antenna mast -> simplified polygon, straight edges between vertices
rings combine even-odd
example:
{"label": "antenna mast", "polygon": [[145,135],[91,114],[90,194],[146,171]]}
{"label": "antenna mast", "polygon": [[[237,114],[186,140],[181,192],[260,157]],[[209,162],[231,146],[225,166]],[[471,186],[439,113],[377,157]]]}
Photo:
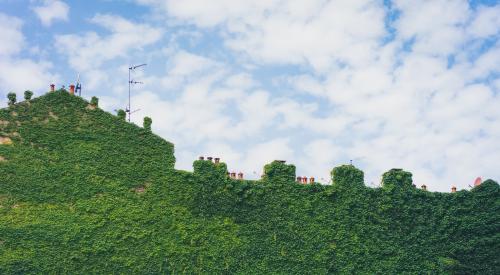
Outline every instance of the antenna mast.
{"label": "antenna mast", "polygon": [[80,74],[78,74],[77,79],[76,85],[76,89],[75,91],[81,98],[81,94],[82,86],[80,82]]}
{"label": "antenna mast", "polygon": [[129,67],[128,74],[128,106],[125,111],[128,113],[128,120],[130,123],[131,119],[131,114],[137,111],[139,110],[131,111],[131,84],[144,84],[141,82],[132,80],[131,77],[131,71],[143,66],[144,66],[148,65],[144,63],[144,64],[137,65]]}

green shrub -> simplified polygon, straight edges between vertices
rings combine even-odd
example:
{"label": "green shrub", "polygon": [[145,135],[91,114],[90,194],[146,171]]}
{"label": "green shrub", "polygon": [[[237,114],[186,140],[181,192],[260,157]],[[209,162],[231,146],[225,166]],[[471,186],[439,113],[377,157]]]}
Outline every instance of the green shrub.
{"label": "green shrub", "polygon": [[11,92],[7,94],[7,97],[9,101],[9,105],[11,105],[15,104],[17,99],[15,98],[17,97],[15,93]]}
{"label": "green shrub", "polygon": [[144,117],[143,124],[143,128],[148,131],[151,131],[152,119],[149,117]]}
{"label": "green shrub", "polygon": [[33,92],[29,90],[26,90],[24,93],[24,99],[28,101],[31,100],[32,96],[33,96]]}
{"label": "green shrub", "polygon": [[97,97],[93,96],[91,99],[90,104],[95,107],[99,107],[98,106],[99,99]]}
{"label": "green shrub", "polygon": [[117,111],[117,115],[120,119],[125,121],[126,119],[126,112],[122,109],[121,109]]}

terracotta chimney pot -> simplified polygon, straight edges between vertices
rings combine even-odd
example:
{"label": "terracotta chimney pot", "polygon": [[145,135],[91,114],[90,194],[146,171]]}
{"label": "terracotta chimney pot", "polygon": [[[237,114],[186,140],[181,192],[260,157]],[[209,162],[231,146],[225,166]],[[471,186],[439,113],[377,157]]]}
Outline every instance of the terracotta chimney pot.
{"label": "terracotta chimney pot", "polygon": [[241,172],[239,172],[238,175],[238,179],[243,179],[243,175],[245,175]]}
{"label": "terracotta chimney pot", "polygon": [[199,160],[204,160],[204,156],[201,156],[200,155]]}
{"label": "terracotta chimney pot", "polygon": [[451,191],[453,193],[455,193],[457,190],[456,186],[452,186]]}
{"label": "terracotta chimney pot", "polygon": [[75,85],[72,84],[68,87],[70,87],[70,91],[69,91],[71,95],[74,95],[75,93]]}
{"label": "terracotta chimney pot", "polygon": [[218,164],[220,162],[220,158],[214,158],[215,163]]}
{"label": "terracotta chimney pot", "polygon": [[427,190],[427,186],[425,184],[421,186],[422,190],[426,191]]}
{"label": "terracotta chimney pot", "polygon": [[315,179],[316,178],[312,177],[309,179],[309,181],[311,184],[314,183]]}
{"label": "terracotta chimney pot", "polygon": [[474,187],[481,185],[482,181],[482,179],[483,178],[480,177],[476,178],[476,179],[474,183]]}
{"label": "terracotta chimney pot", "polygon": [[50,92],[54,92],[55,90],[55,84],[51,84],[50,87]]}
{"label": "terracotta chimney pot", "polygon": [[302,177],[298,176],[300,177],[297,177],[297,182],[301,183],[302,181]]}
{"label": "terracotta chimney pot", "polygon": [[212,161],[214,159],[211,157],[207,157],[207,160]]}
{"label": "terracotta chimney pot", "polygon": [[307,182],[308,178],[304,176],[303,178],[302,176],[302,183],[307,184]]}
{"label": "terracotta chimney pot", "polygon": [[231,172],[230,177],[234,179],[236,178],[236,173],[235,172]]}

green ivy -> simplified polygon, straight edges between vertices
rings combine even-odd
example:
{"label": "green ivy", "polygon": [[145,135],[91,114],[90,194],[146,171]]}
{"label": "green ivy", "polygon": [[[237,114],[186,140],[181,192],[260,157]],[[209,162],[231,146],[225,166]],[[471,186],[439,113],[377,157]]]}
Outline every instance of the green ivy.
{"label": "green ivy", "polygon": [[149,117],[144,117],[143,126],[144,129],[150,132],[151,131],[152,119]]}
{"label": "green ivy", "polygon": [[93,96],[91,99],[90,104],[91,105],[95,107],[99,106],[98,105],[98,101],[99,101],[97,97]]}
{"label": "green ivy", "polygon": [[28,101],[31,100],[32,96],[33,96],[33,92],[29,90],[26,90],[24,93],[24,99]]}
{"label": "green ivy", "polygon": [[9,99],[9,104],[12,105],[16,103],[16,93],[10,92],[7,95],[8,101]]}
{"label": "green ivy", "polygon": [[117,115],[121,120],[125,121],[126,119],[126,112],[122,109],[121,109],[117,111]]}
{"label": "green ivy", "polygon": [[98,108],[97,98],[89,102],[63,91],[58,91],[0,110],[0,136],[11,139],[13,144],[0,147],[0,274],[329,274],[500,274],[500,186],[491,179],[470,190],[453,193],[428,192],[413,187],[411,173],[396,168],[383,174],[381,188],[369,188],[364,185],[363,172],[351,165],[343,165],[332,169],[332,185],[295,183],[295,166],[278,161],[265,165],[263,178],[259,180],[241,180],[228,177],[226,164],[203,160],[193,161],[193,172],[175,170],[174,146],[150,132],[150,128],[127,123],[119,111],[116,117]]}

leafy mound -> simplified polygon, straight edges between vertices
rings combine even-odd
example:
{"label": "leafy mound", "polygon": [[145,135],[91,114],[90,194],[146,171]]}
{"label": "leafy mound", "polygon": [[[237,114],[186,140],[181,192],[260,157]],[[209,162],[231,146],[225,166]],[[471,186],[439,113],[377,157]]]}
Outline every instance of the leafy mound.
{"label": "leafy mound", "polygon": [[382,188],[367,188],[363,183],[363,172],[350,165],[336,167],[332,172],[333,186],[295,183],[295,166],[277,162],[266,165],[264,178],[258,181],[236,180],[228,177],[225,164],[202,160],[194,161],[194,173],[174,170],[173,146],[149,131],[150,123],[143,129],[101,110],[97,106],[63,91],[59,91],[0,110],[0,274],[35,273],[107,274],[118,273],[243,273],[250,274],[273,273],[292,274],[357,273],[382,274],[419,273],[500,274],[500,188],[496,182],[489,180],[469,191],[461,191],[453,194],[428,192],[414,188],[411,183],[411,174],[396,168],[384,174]]}

